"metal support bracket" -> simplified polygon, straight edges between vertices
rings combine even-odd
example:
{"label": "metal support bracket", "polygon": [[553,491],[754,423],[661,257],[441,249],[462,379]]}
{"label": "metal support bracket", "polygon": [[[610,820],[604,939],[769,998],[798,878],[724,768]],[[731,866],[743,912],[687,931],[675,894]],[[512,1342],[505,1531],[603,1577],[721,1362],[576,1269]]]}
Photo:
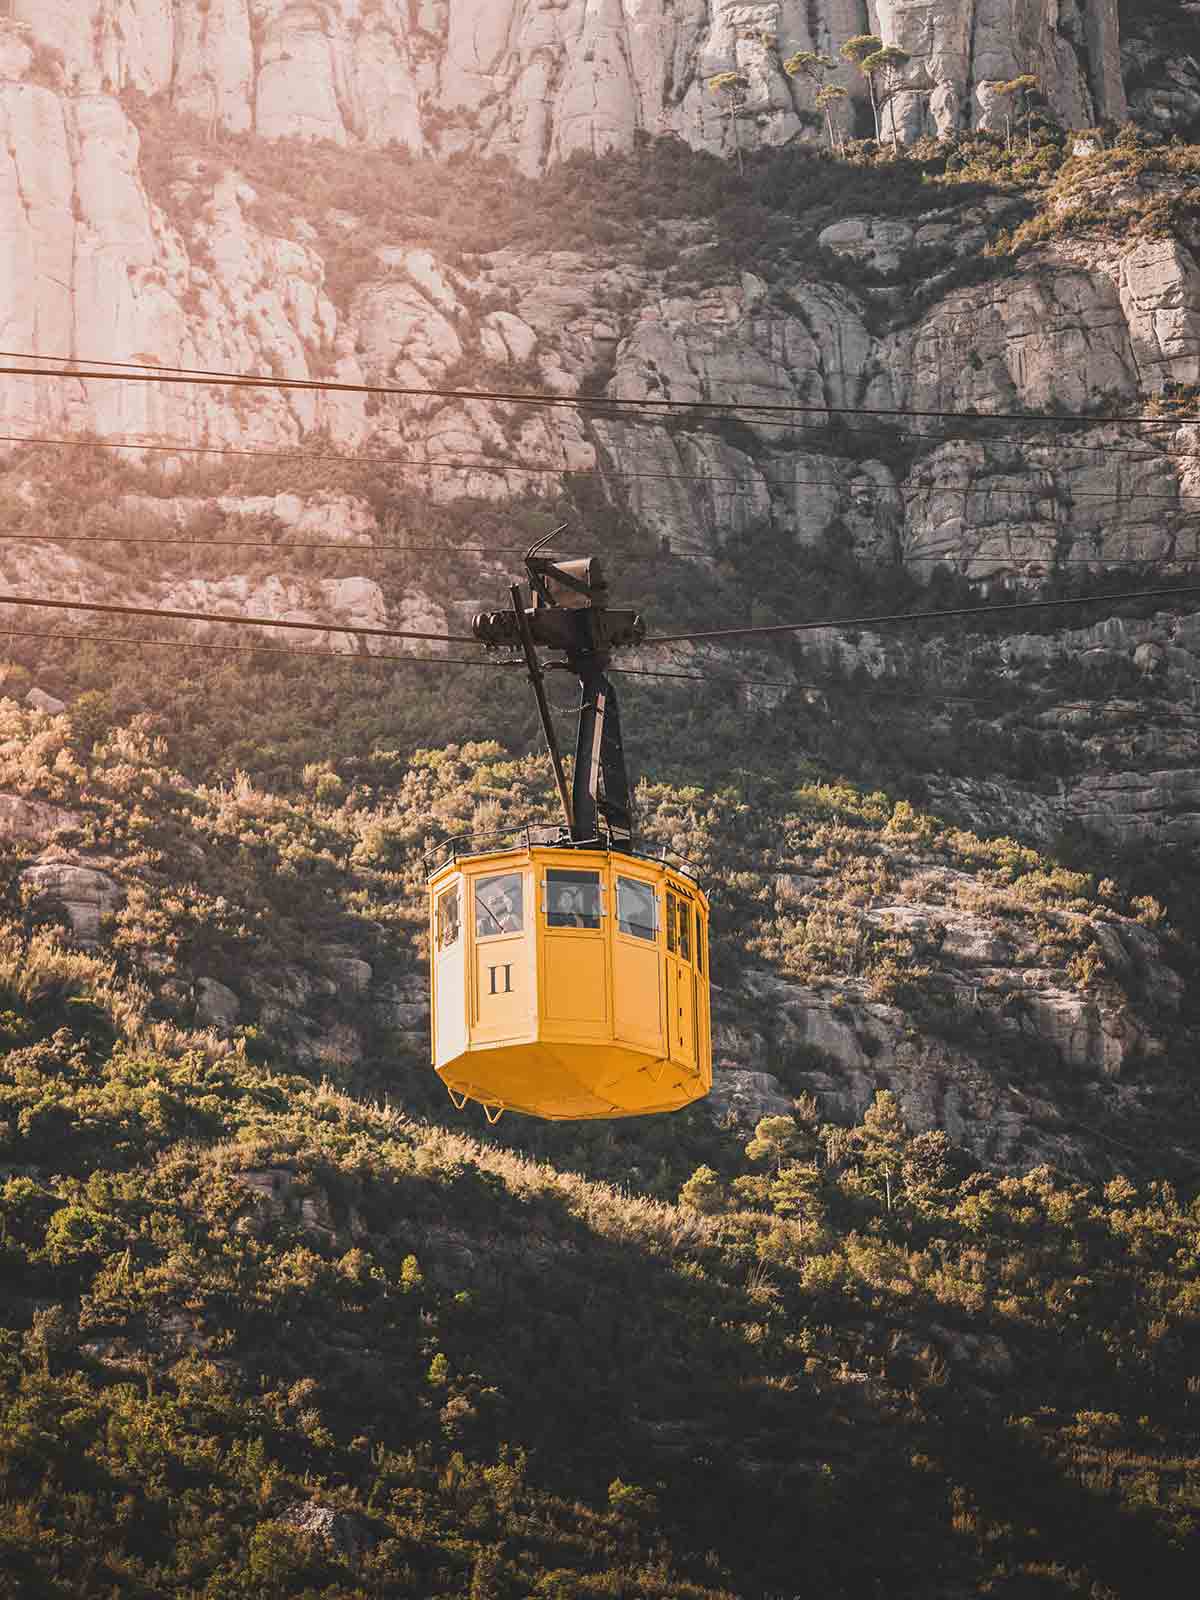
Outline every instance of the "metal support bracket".
{"label": "metal support bracket", "polygon": [[554,730],[544,686],[544,673],[539,663],[525,612],[520,586],[510,585],[510,595],[517,622],[518,632],[554,773],[556,784],[568,831],[574,835],[572,798],[568,788],[561,754]]}
{"label": "metal support bracket", "polygon": [[633,807],[621,736],[619,709],[615,690],[597,658],[577,658],[570,663],[579,676],[582,686],[573,790],[574,827],[571,834],[576,841],[594,838],[606,831],[611,848],[622,849],[630,847],[633,833]]}

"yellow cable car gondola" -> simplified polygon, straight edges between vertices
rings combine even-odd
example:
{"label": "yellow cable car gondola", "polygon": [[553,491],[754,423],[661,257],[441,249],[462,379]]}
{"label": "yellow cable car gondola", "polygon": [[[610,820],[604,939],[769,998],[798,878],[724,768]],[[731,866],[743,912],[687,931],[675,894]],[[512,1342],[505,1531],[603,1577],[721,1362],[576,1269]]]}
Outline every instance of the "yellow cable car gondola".
{"label": "yellow cable car gondola", "polygon": [[546,847],[525,840],[507,848],[450,859],[430,878],[434,1067],[455,1097],[548,1118],[618,1117],[677,1109],[704,1095],[712,1086],[706,945],[709,904],[699,886],[665,862],[626,852]]}
{"label": "yellow cable car gondola", "polygon": [[[476,616],[474,633],[484,644],[520,646],[531,677],[565,815],[563,830],[524,830],[519,837],[481,851],[453,842],[434,863],[429,882],[433,1065],[458,1106],[477,1100],[493,1121],[505,1109],[552,1119],[619,1117],[677,1110],[708,1093],[712,1080],[708,963],[708,901],[690,868],[640,853],[633,843],[633,812],[615,696],[605,672],[613,649],[643,637],[641,618],[605,608],[606,587],[595,559],[562,563],[536,555],[537,546],[526,557],[534,604],[526,610],[519,587],[511,586],[512,611]],[[536,645],[562,651],[582,687],[574,781],[570,792],[550,718]]]}

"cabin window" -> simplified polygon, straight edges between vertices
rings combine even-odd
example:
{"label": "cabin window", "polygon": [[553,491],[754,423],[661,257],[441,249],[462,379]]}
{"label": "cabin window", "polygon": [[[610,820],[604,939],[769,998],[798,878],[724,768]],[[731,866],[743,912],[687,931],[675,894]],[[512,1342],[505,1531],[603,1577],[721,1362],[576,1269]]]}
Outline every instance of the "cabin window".
{"label": "cabin window", "polygon": [[458,941],[461,927],[460,912],[460,888],[456,883],[442,893],[437,904],[437,949],[442,950],[448,948]]}
{"label": "cabin window", "polygon": [[600,929],[602,910],[600,876],[599,872],[556,869],[548,869],[546,876],[546,903],[547,925],[552,928],[569,928]]}
{"label": "cabin window", "polygon": [[678,903],[676,897],[672,892],[667,891],[667,907],[666,922],[667,944],[669,952],[674,953],[677,948],[677,907]]}
{"label": "cabin window", "polygon": [[657,902],[654,887],[641,881],[617,877],[617,896],[618,928],[622,934],[654,942],[657,935],[657,923],[656,916]]}
{"label": "cabin window", "polygon": [[475,888],[476,937],[481,938],[521,932],[524,926],[522,877],[520,873],[508,873],[479,880]]}
{"label": "cabin window", "polygon": [[697,909],[695,927],[695,963],[698,972],[703,976],[704,970],[703,925],[698,909]]}
{"label": "cabin window", "polygon": [[691,957],[691,909],[688,903],[681,901],[679,905],[679,955],[681,960],[690,961]]}

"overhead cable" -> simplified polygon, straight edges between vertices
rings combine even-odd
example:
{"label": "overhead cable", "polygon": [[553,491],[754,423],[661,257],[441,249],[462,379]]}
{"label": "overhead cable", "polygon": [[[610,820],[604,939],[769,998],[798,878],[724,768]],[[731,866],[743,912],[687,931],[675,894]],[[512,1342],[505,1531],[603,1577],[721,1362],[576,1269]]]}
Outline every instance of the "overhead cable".
{"label": "overhead cable", "polygon": [[[357,668],[376,665],[393,664],[440,667],[447,666],[525,668],[525,661],[420,656],[407,654],[341,652],[316,649],[289,649],[267,646],[223,644],[206,641],[121,636],[104,633],[46,632],[6,628],[0,623],[0,638],[34,640],[46,643],[74,642],[92,645],[175,649],[185,653],[197,650],[234,655],[285,657],[299,660],[326,659]],[[845,684],[734,678],[711,674],[610,667],[609,672],[623,675],[701,681],[721,687],[798,689],[826,693],[847,689]],[[991,704],[1001,696],[965,696],[949,690],[928,689],[925,693],[928,699],[970,704]],[[872,684],[855,687],[855,694],[863,690],[882,697],[899,696],[912,700],[912,688],[893,692]]]}
{"label": "overhead cable", "polygon": [[[0,533],[0,544],[59,546],[91,543],[106,546],[199,550],[227,548],[240,551],[259,551],[269,554],[285,551],[318,552],[352,558],[367,564],[379,554],[456,556],[475,555],[489,557],[524,556],[527,548],[480,545],[409,545],[388,542],[365,544],[284,541],[268,542],[245,539],[209,539],[198,537],[132,537],[120,534],[42,534],[8,531]],[[1092,571],[1171,565],[1190,566],[1200,563],[1200,549],[1191,554],[1126,557],[1065,557],[1048,560],[1031,553],[961,555],[943,552],[939,554],[904,553],[885,570],[901,571],[909,567],[930,564],[956,570],[984,563],[997,568],[996,576],[1004,576],[1003,569],[1027,565],[1043,566],[1045,578],[1063,569],[1076,567]],[[655,566],[665,552],[652,551],[646,553],[618,552],[622,563],[638,567]],[[680,559],[718,564],[730,557],[688,550],[673,553]],[[445,601],[447,605],[478,606],[478,600]],[[820,571],[835,570],[826,563]]]}
{"label": "overhead cable", "polygon": [[[731,474],[632,470],[609,465],[586,468],[535,465],[494,459],[473,461],[423,460],[382,455],[337,452],[277,451],[228,447],[0,434],[0,442],[35,446],[123,450],[309,462],[367,463],[396,467],[403,471],[514,474],[571,480],[575,478],[689,482],[733,485],[729,494],[744,494],[764,487],[770,489],[848,487],[835,485],[830,479],[763,476],[757,479]],[[1061,493],[1068,501],[1095,500],[1106,502],[1160,501],[1171,504],[1200,500],[1200,495],[1183,492],[1080,490],[1058,485],[994,485],[983,481],[966,484],[918,484],[907,486],[910,497],[920,494],[1056,497]],[[905,485],[869,483],[863,494],[905,496]],[[1154,461],[1190,459],[1199,453],[1166,453],[1136,458]],[[373,545],[374,549],[428,550],[435,547]],[[344,548],[339,544],[317,545],[296,543],[289,548]],[[1055,466],[1025,468],[1031,472],[1056,472]],[[183,541],[187,542],[248,544],[244,541]],[[1037,446],[1041,448],[1067,448],[1063,446]],[[522,553],[513,549],[500,553]]]}
{"label": "overhead cable", "polygon": [[[448,471],[564,477],[674,478],[683,481],[743,481],[732,475],[643,472],[607,466],[603,468],[577,468],[521,463],[480,457],[465,461],[406,457],[368,452],[279,450],[173,442],[50,437],[0,433],[0,443],[73,448],[124,450],[171,455],[182,454],[305,462],[390,465],[406,471]],[[900,430],[901,438],[944,443],[1009,443],[1036,450],[1066,450],[1084,453],[1129,456],[1133,461],[1148,462],[1200,459],[1200,451],[1166,450],[1150,451],[1115,444],[1089,445],[1077,442],[1033,441],[1009,435],[993,435],[981,440],[955,434]],[[772,424],[789,432],[828,433],[826,424]],[[989,417],[962,417],[963,423],[989,421]]]}
{"label": "overhead cable", "polygon": [[[411,655],[407,653],[374,653],[365,654],[314,649],[290,649],[266,646],[224,644],[206,641],[70,632],[49,633],[8,628],[0,623],[0,639],[30,639],[50,643],[64,641],[98,645],[113,645],[175,649],[185,652],[200,650],[227,654],[284,657],[300,660],[325,659],[353,666],[365,666],[387,663],[424,666],[466,666],[476,668],[525,668],[526,662],[517,659],[463,658]],[[829,686],[814,684],[797,684],[787,680],[738,679],[715,675],[627,668],[609,668],[625,675],[690,679],[727,687],[757,687],[822,689]]]}
{"label": "overhead cable", "polygon": [[411,639],[441,643],[478,644],[474,637],[385,628],[341,622],[313,622],[277,619],[253,615],[213,613],[84,601],[64,600],[0,593],[0,604],[7,605],[104,614],[147,617],[166,620],[191,621],[219,624],[255,626],[325,633],[345,633],[360,636],[396,639]]}
{"label": "overhead cable", "polygon": [[[446,666],[525,668],[525,661],[412,655],[405,653],[371,653],[341,652],[316,649],[290,649],[267,646],[225,644],[208,641],[121,636],[104,633],[45,632],[7,628],[0,623],[0,639],[38,640],[45,643],[72,642],[102,646],[111,645],[173,649],[186,653],[199,650],[223,654],[282,657],[300,660],[324,659],[355,667],[391,664],[441,667]],[[703,681],[720,687],[797,689],[820,692],[836,692],[845,685],[785,680],[765,680],[651,669],[609,667],[609,672],[632,676]],[[974,704],[988,704],[997,697],[962,696],[951,691],[929,690],[927,698]],[[886,696],[889,691],[868,685],[870,691]],[[903,691],[906,698],[912,698],[911,689]]]}
{"label": "overhead cable", "polygon": [[[820,620],[647,637],[642,644],[656,645],[747,637],[769,637],[822,629],[863,628],[961,618],[985,618],[991,615],[1156,599],[1173,599],[1200,594],[1200,585],[1104,593],[1082,597],[1042,599],[985,606],[968,606],[928,611]],[[394,639],[412,639],[441,643],[477,644],[475,637],[376,627],[336,621],[307,622],[250,615],[170,609],[0,593],[0,604],[14,606],[230,625],[240,625]]]}
{"label": "overhead cable", "polygon": [[767,680],[733,679],[716,675],[644,668],[608,667],[607,672],[621,675],[673,679],[686,679],[740,687],[763,687],[787,689],[818,689],[824,686],[808,683],[802,683],[789,680]]}
{"label": "overhead cable", "polygon": [[[175,386],[212,386],[326,393],[346,393],[382,397],[450,400],[620,412],[632,410],[659,414],[684,412],[729,415],[805,415],[913,418],[920,420],[977,420],[979,414],[915,408],[815,405],[792,402],[754,402],[660,399],[607,396],[560,395],[550,391],[497,391],[358,383],[329,379],[296,378],[130,364],[123,370],[111,370],[113,363],[106,363],[100,371],[77,366],[44,367],[40,366],[0,367],[0,377],[35,377],[92,381],[153,382]],[[1010,423],[1085,426],[1123,425],[1174,426],[1200,418],[1115,414],[1101,417],[1073,414],[987,412],[986,420]],[[0,359],[34,362],[50,359],[80,361],[88,358],[49,358],[0,352]]]}
{"label": "overhead cable", "polygon": [[63,641],[102,645],[113,644],[138,647],[172,648],[187,652],[199,650],[229,654],[262,655],[306,660],[323,658],[356,666],[390,663],[436,666],[503,667],[524,666],[523,662],[506,660],[496,661],[479,658],[458,658],[375,652],[367,653],[306,649],[295,650],[270,646],[238,645],[188,639],[166,639],[71,632],[48,633],[9,628],[0,623],[0,639],[34,639],[49,643]]}
{"label": "overhead cable", "polygon": [[783,636],[799,632],[829,629],[868,628],[968,617],[976,620],[999,614],[1155,599],[1167,599],[1200,595],[1200,585],[1101,594],[1092,596],[1013,602],[977,607],[966,606],[929,611],[835,619],[803,621],[799,623],[748,627],[647,637],[641,643],[647,645],[712,641],[730,638]]}
{"label": "overhead cable", "polygon": [[[0,534],[0,542],[56,545],[86,543],[173,548],[177,547],[198,549],[219,548],[269,551],[333,551],[348,556],[367,558],[378,553],[457,555],[467,553],[490,555],[523,555],[526,547],[501,547],[477,545],[412,545],[389,543],[353,544],[344,541],[324,543],[280,541],[266,542],[249,539],[208,539],[200,537],[134,537],[118,534],[37,534],[7,531]],[[626,558],[635,561],[647,558],[631,556]]]}

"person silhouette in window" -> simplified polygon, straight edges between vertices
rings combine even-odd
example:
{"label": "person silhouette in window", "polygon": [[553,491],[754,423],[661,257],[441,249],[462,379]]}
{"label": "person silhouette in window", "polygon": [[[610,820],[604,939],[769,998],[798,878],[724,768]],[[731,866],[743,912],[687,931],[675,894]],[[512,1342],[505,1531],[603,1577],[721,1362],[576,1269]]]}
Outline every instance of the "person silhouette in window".
{"label": "person silhouette in window", "polygon": [[620,880],[620,931],[624,934],[653,942],[656,936],[655,917],[655,896],[652,888],[631,880]]}
{"label": "person silhouette in window", "polygon": [[549,917],[549,924],[554,927],[582,927],[586,926],[583,914],[582,895],[578,889],[569,884],[556,886],[555,893],[554,906]]}
{"label": "person silhouette in window", "polygon": [[547,921],[549,926],[560,928],[574,927],[597,930],[600,926],[599,886],[589,884],[559,883],[551,885]]}
{"label": "person silhouette in window", "polygon": [[478,933],[482,935],[521,931],[521,922],[516,912],[512,896],[506,888],[500,887],[479,898],[480,911]]}

